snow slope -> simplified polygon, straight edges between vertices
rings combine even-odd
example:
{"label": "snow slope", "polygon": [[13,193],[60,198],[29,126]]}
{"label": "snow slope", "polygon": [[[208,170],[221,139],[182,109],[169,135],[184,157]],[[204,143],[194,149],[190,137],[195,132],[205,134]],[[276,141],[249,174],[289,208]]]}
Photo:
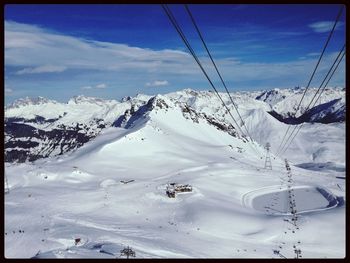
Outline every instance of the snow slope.
{"label": "snow slope", "polygon": [[104,128],[112,126],[115,120],[127,110],[131,107],[137,107],[145,103],[146,96],[136,97],[129,101],[119,102],[112,100],[104,100],[96,98],[78,96],[65,103],[60,103],[40,98],[32,100],[28,99],[17,101],[5,109],[5,160],[8,162],[19,162],[32,161],[50,156],[60,155],[78,148],[92,138],[96,137]]}
{"label": "snow slope", "polygon": [[[32,163],[6,164],[6,174],[11,192],[5,195],[5,257],[10,258],[28,258],[32,257],[67,258],[119,258],[121,248],[131,246],[136,252],[136,258],[268,258],[279,257],[272,251],[277,250],[286,257],[295,257],[294,246],[301,248],[303,258],[345,258],[345,180],[338,178],[345,176],[345,172],[337,170],[308,170],[292,165],[293,180],[292,187],[301,198],[297,203],[309,198],[309,203],[300,210],[297,231],[291,227],[289,214],[279,215],[263,209],[266,204],[278,207],[288,204],[285,195],[279,193],[286,188],[288,179],[283,160],[272,158],[273,171],[263,169],[264,149],[240,136],[225,124],[225,112],[220,112],[218,104],[211,107],[197,99],[192,101],[191,107],[202,107],[202,115],[180,103],[190,99],[185,95],[183,101],[171,99],[180,95],[157,96],[123,117],[119,127],[106,127],[94,138],[79,148],[63,155],[38,160]],[[252,132],[259,129],[261,134],[251,134],[263,141],[273,138],[273,130],[282,130],[287,125],[279,122],[263,110],[247,106],[240,106],[248,127]],[[173,182],[192,185],[193,192],[177,194],[175,199],[166,196],[166,185]],[[341,148],[339,141],[344,128],[332,123],[334,130],[334,144]],[[327,138],[328,132],[311,123],[306,132],[320,132],[319,138]],[[315,156],[317,162],[330,159],[326,151]],[[332,151],[335,158],[342,158],[345,153]],[[301,138],[306,141],[309,135],[305,134]],[[264,128],[269,128],[270,132],[264,133]],[[321,189],[316,194],[313,189]]]}

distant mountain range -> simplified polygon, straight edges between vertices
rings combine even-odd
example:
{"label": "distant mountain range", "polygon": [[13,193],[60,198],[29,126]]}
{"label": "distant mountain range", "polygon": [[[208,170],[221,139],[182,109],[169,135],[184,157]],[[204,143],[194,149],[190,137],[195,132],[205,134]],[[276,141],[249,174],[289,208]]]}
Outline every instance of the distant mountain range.
{"label": "distant mountain range", "polygon": [[[60,155],[78,148],[97,136],[100,132],[109,127],[119,127],[128,129],[141,120],[149,121],[148,113],[158,109],[164,109],[170,117],[164,121],[171,121],[171,112],[180,111],[185,120],[197,123],[200,119],[207,124],[245,141],[250,139],[242,135],[214,92],[207,91],[197,91],[186,89],[184,90],[163,95],[152,96],[140,94],[134,97],[125,97],[120,101],[81,96],[74,97],[66,103],[61,103],[41,97],[20,99],[5,108],[5,162],[19,162],[34,161],[41,158]],[[295,118],[293,115],[304,91],[303,87],[293,89],[275,89],[267,91],[236,92],[231,94],[248,129],[253,130],[252,134],[259,134],[259,122],[266,122],[267,114],[284,123],[291,124],[306,122],[332,123],[345,121],[345,89],[337,88],[327,88],[316,106],[306,111],[306,108],[317,89],[309,89]],[[243,125],[226,93],[221,94],[239,125]],[[172,104],[171,108],[168,104]]]}

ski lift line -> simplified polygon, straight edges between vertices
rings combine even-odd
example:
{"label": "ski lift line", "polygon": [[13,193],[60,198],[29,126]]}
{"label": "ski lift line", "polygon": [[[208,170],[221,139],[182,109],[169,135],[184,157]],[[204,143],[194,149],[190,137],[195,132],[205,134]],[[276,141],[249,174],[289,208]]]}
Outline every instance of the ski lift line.
{"label": "ski lift line", "polygon": [[307,91],[316,72],[322,58],[330,40],[334,32],[336,26],[342,13],[344,6],[342,5],[339,11],[332,29],[330,33],[324,46],[320,56],[309,81],[301,99],[295,113],[296,114]]}
{"label": "ski lift line", "polygon": [[[323,88],[317,99],[312,107],[314,107],[316,104],[318,100],[327,86],[330,80],[333,76],[345,54],[345,51],[342,56],[338,62],[337,66],[334,69],[331,75],[326,84]],[[304,123],[302,123],[299,127],[298,129],[291,140],[290,141],[287,147],[285,147],[284,151],[282,147],[283,152],[280,153],[283,154],[287,151],[287,150],[299,132],[302,127],[303,127]],[[291,134],[295,131],[293,130]],[[296,129],[295,127],[294,129]]]}
{"label": "ski lift line", "polygon": [[334,73],[338,67],[343,58],[344,58],[345,54],[346,51],[344,51],[339,61],[338,62],[338,63],[335,68],[329,79],[327,83],[323,88],[321,92],[318,96],[318,97],[315,102],[314,105],[315,105],[320,98],[323,92],[328,84],[329,81],[332,77]]}
{"label": "ski lift line", "polygon": [[[321,95],[327,86],[329,82],[339,65],[341,61],[345,54],[345,43],[342,48],[339,52],[336,58],[331,67],[328,71],[325,77],[319,87],[317,91],[306,108],[305,112],[314,107],[316,104]],[[283,148],[285,148],[287,144],[289,139],[290,139],[297,128],[297,124],[289,135],[286,141],[284,141],[284,139],[286,136],[288,132],[285,135],[280,146],[278,151],[276,155],[280,155],[280,153],[284,153]],[[310,107],[314,99],[317,95],[321,88],[322,88],[322,90],[314,104]],[[328,78],[328,80],[324,86],[322,87],[327,78]],[[288,126],[288,130],[287,131],[289,130],[291,126]],[[339,59],[340,55],[342,57]],[[336,62],[338,64],[335,66]],[[283,140],[284,142],[284,144],[283,145]],[[330,74],[329,78],[328,77]]]}
{"label": "ski lift line", "polygon": [[320,90],[321,90],[322,86],[330,74],[338,60],[342,53],[345,48],[346,45],[344,44],[342,48],[338,54],[331,67],[328,71],[325,77],[319,87],[315,94],[308,105],[306,110],[305,111],[307,111],[307,110],[311,108],[310,107],[313,101],[317,95]]}
{"label": "ski lift line", "polygon": [[[333,27],[332,31],[329,36],[327,40],[326,44],[320,57],[312,75],[306,88],[301,99],[297,108],[294,114],[295,115],[299,109],[299,108],[309,86],[317,68],[325,50],[326,46],[327,46],[333,31],[341,14],[343,8],[343,6],[338,14],[336,21]],[[288,140],[291,136],[288,137],[287,141],[284,141],[284,140],[290,129],[290,126],[288,126],[288,128],[286,132],[283,137],[282,141],[279,147],[278,148],[276,156],[280,154],[280,150],[282,150],[285,145],[281,148],[284,142],[286,144]],[[341,52],[339,52],[339,53],[331,68],[333,67]],[[321,87],[323,83],[325,80],[327,78],[325,78],[321,85],[319,86]],[[321,88],[319,88],[315,95],[315,97],[319,90]],[[294,128],[292,132],[292,133],[294,132],[296,128]],[[326,77],[327,77],[330,71],[328,71],[327,75]],[[342,49],[342,50],[345,48],[345,44]],[[313,97],[312,101],[314,99]]]}
{"label": "ski lift line", "polygon": [[[323,48],[323,49],[317,63],[311,76],[307,85],[300,101],[298,105],[294,114],[294,117],[298,111],[302,101],[309,87],[317,69],[319,65],[325,51],[332,36],[339,19],[342,13],[344,6],[342,5],[339,11],[332,29]],[[283,138],[285,138],[288,132],[289,132],[290,126],[289,126]],[[282,145],[283,139],[279,147],[278,148],[279,150]]]}
{"label": "ski lift line", "polygon": [[245,124],[241,115],[238,110],[238,108],[236,104],[233,100],[232,97],[229,92],[225,82],[217,67],[217,66],[205,41],[193,16],[187,4],[184,4],[185,8],[187,11],[196,30],[200,38],[203,45],[206,50],[209,57],[221,81],[230,99],[230,100],[234,107],[239,117],[243,124],[248,135],[251,140],[252,142],[253,140]]}
{"label": "ski lift line", "polygon": [[[282,255],[279,251],[288,244],[289,238],[287,238],[288,229],[293,226],[294,227],[296,226],[288,220],[283,219],[283,221],[281,227],[282,231],[280,240],[280,244],[276,243],[276,249],[274,250],[274,254],[279,255],[282,257]],[[282,203],[282,211],[288,211],[288,207],[290,206],[288,193],[287,191],[285,197],[282,193],[281,201]],[[284,185],[290,185],[290,183],[286,183],[284,179],[282,178],[285,176],[281,177],[280,176],[281,182],[281,186]],[[289,167],[289,165],[286,159],[283,166],[286,169],[288,164]],[[287,259],[287,257],[283,255],[283,258]],[[291,176],[288,172],[288,177]],[[297,244],[293,243],[294,247],[295,246]],[[286,248],[283,249],[286,250]]]}
{"label": "ski lift line", "polygon": [[[323,80],[317,91],[311,101],[312,102],[317,95],[317,94],[322,87],[323,84],[327,78],[330,72],[333,70],[327,82],[324,86],[318,98],[315,102],[311,108],[315,106],[316,104],[316,103],[327,86],[329,82],[339,65],[341,61],[345,54],[345,51],[343,52],[343,50],[345,47],[345,45],[344,45],[342,50],[339,52],[337,57],[332,66],[329,70],[326,76]],[[276,155],[280,155],[280,153],[284,153],[283,148],[285,148],[288,142],[288,141],[292,136],[296,129],[297,129],[298,125],[296,125],[289,136],[285,143],[278,154]],[[343,54],[338,62],[338,63],[334,69],[333,68],[339,57],[342,52]],[[310,109],[311,103],[307,106],[306,111]],[[292,140],[290,142],[296,137],[294,136]],[[298,132],[301,128],[299,128]],[[289,143],[288,148],[290,144],[291,143]]]}
{"label": "ski lift line", "polygon": [[[290,134],[285,142],[285,143],[281,149],[280,153],[277,155],[281,155],[284,154],[286,150],[290,145],[293,140],[294,140],[295,136],[299,131],[304,124],[305,123],[303,123],[299,125],[295,125],[294,128]],[[298,128],[298,129],[297,133],[293,135],[293,134],[294,132],[297,128]],[[293,136],[293,138],[291,140],[289,139]],[[286,148],[287,143],[288,145]]]}
{"label": "ski lift line", "polygon": [[[294,201],[292,197],[291,199],[291,195],[289,195],[288,200],[290,203],[292,218],[291,220],[295,223],[291,223],[287,218],[287,222],[285,219],[284,221],[292,224],[294,228],[292,232],[298,236],[297,231],[299,228],[297,224],[297,218],[298,218],[296,214],[296,206],[295,199]],[[291,170],[287,159],[285,159],[285,166],[289,177],[291,178],[292,176]],[[293,251],[296,251],[297,249],[297,245],[294,241],[293,243],[293,247],[295,250]],[[299,248],[298,251],[297,258],[298,258],[299,254],[301,257],[301,251]],[[300,244],[300,240],[298,237],[298,242],[296,243]],[[289,183],[290,187],[292,184],[293,183]],[[290,190],[293,191],[293,189]]]}
{"label": "ski lift line", "polygon": [[[215,87],[215,86],[206,72],[198,58],[195,52],[192,48],[186,37],[182,31],[180,27],[172,13],[170,9],[166,4],[162,4],[162,6],[168,17],[188,49],[200,68],[212,87],[224,106],[227,110],[229,114],[240,131],[243,136],[245,134],[244,133],[233,116],[230,110],[224,101]],[[256,154],[260,156],[256,149],[251,146],[251,147],[256,153]]]}
{"label": "ski lift line", "polygon": [[214,85],[210,78],[207,74],[201,63],[198,58],[181,29],[172,13],[170,9],[166,4],[162,4],[162,6],[166,13],[168,17],[179,34],[186,46],[189,50],[191,54],[194,58],[205,76],[214,90],[221,101],[223,105],[227,110],[237,126],[241,131],[243,135],[243,133],[238,124],[232,115],[229,108],[228,108],[220,95]]}
{"label": "ski lift line", "polygon": [[285,133],[279,146],[277,150],[276,155],[277,157],[279,155],[280,149],[283,144],[286,137],[290,129],[291,125],[288,125],[288,127]]}
{"label": "ski lift line", "polygon": [[[281,150],[281,154],[284,154],[286,151],[290,146],[292,142],[295,138],[296,136],[299,132],[302,127],[303,127],[304,123],[303,123],[298,127],[299,126],[297,125],[295,126],[292,132],[288,138],[284,146]],[[336,66],[333,70],[333,71],[327,81],[317,99],[312,106],[312,108],[315,106],[318,100],[327,86],[330,80],[333,76],[339,65],[345,55],[345,51],[344,51],[341,57]],[[297,128],[297,127],[299,128],[298,129],[292,138],[289,142],[288,146],[286,148],[288,141],[294,132]],[[284,147],[284,151],[283,149]]]}

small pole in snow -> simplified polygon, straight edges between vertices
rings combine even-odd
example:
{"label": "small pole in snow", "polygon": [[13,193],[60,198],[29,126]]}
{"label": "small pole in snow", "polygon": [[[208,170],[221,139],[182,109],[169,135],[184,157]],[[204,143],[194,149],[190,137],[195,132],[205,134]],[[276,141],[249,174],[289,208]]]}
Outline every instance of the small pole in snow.
{"label": "small pole in snow", "polygon": [[299,249],[295,249],[296,258],[297,260],[300,256],[301,258],[301,250]]}
{"label": "small pole in snow", "polygon": [[5,194],[9,193],[10,191],[9,187],[8,182],[7,176],[5,174]]}

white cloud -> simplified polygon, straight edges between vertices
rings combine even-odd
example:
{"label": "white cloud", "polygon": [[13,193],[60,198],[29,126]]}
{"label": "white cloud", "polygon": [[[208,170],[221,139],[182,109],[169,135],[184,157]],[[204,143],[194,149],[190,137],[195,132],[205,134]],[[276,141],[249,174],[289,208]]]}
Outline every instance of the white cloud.
{"label": "white cloud", "polygon": [[88,90],[94,88],[91,86],[84,86],[80,88],[83,90]]}
{"label": "white cloud", "polygon": [[[5,21],[5,66],[20,67],[32,72],[48,69],[48,65],[55,65],[63,70],[78,69],[81,78],[85,81],[93,70],[95,75],[103,76],[103,81],[112,82],[116,75],[115,71],[119,71],[120,80],[130,84],[130,74],[134,82],[151,77],[157,80],[144,84],[149,87],[169,85],[168,80],[175,85],[197,85],[193,82],[203,82],[203,88],[211,88],[193,59],[188,53],[176,50],[153,50],[145,48],[131,47],[127,45],[89,40],[63,35],[34,26],[13,22]],[[300,84],[307,81],[316,63],[316,57],[306,55],[306,59],[297,59],[281,63],[274,62],[266,63],[240,61],[236,58],[222,58],[215,61],[226,82],[231,81],[235,87],[239,88],[241,84],[246,86],[252,83],[259,85],[266,85],[266,83],[283,83],[287,86]],[[203,65],[207,65],[208,73],[214,81],[218,80],[217,76],[211,65],[209,58],[199,57]],[[326,53],[320,66],[320,72],[327,72],[325,67],[331,65],[336,54],[328,55]],[[108,87],[105,83],[95,84],[88,83],[80,89],[89,90]],[[344,82],[344,74],[339,74],[333,78],[339,78],[339,82]]]}
{"label": "white cloud", "polygon": [[157,87],[170,85],[168,84],[170,83],[166,80],[154,80],[156,81],[146,83],[145,85],[148,87]]}
{"label": "white cloud", "polygon": [[28,74],[48,73],[53,73],[62,72],[66,70],[66,67],[61,66],[47,65],[42,65],[44,66],[40,66],[32,68],[25,68],[16,72],[17,75]]}
{"label": "white cloud", "polygon": [[[320,21],[308,25],[314,32],[321,33],[327,32],[331,31],[334,25],[334,21]],[[342,22],[338,22],[335,29],[339,29],[344,23]]]}
{"label": "white cloud", "polygon": [[[58,70],[73,69],[106,71],[123,71],[138,70],[144,73],[157,72],[157,73],[177,71],[180,74],[198,74],[198,70],[193,62],[191,56],[185,52],[167,49],[161,50],[154,50],[143,48],[133,47],[123,44],[95,41],[55,33],[35,26],[13,22],[14,21],[5,21],[5,66],[17,66],[27,67],[18,74],[35,73],[44,69]],[[55,69],[51,64],[58,65]],[[49,69],[47,65],[51,65]]]}
{"label": "white cloud", "polygon": [[[294,83],[293,85],[297,85],[301,83],[307,83],[308,80],[317,62],[317,57],[310,58],[278,63],[261,63],[257,62],[232,64],[228,61],[220,61],[220,65],[218,62],[218,67],[222,69],[222,75],[224,79],[232,80],[234,84],[238,82],[242,83],[246,82],[267,83],[283,83],[288,86]],[[332,64],[338,52],[334,52],[330,54],[324,55],[322,64],[320,64],[313,81],[311,85],[318,85],[321,83],[316,81],[324,77]],[[344,80],[344,76],[340,73],[335,74],[331,81],[332,83],[337,82],[341,82]],[[343,64],[345,64],[343,60]]]}
{"label": "white cloud", "polygon": [[5,93],[8,94],[13,92],[13,89],[9,88],[5,88]]}
{"label": "white cloud", "polygon": [[86,90],[97,89],[103,89],[107,88],[107,84],[103,83],[99,84],[98,84],[94,86],[90,86],[89,84],[89,86],[85,86],[81,87],[82,90]]}
{"label": "white cloud", "polygon": [[312,52],[305,55],[311,57],[318,56],[322,53],[316,52]]}
{"label": "white cloud", "polygon": [[107,87],[107,85],[103,83],[99,84],[95,86],[97,89],[103,89]]}

